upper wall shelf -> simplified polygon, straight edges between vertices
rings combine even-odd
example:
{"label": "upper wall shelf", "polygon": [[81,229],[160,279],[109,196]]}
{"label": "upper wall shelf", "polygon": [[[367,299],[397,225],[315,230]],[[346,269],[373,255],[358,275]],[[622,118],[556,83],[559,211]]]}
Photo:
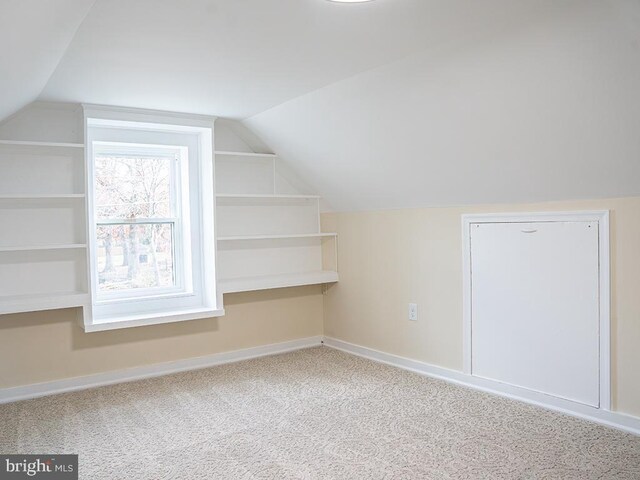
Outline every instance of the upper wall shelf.
{"label": "upper wall shelf", "polygon": [[297,194],[293,195],[287,194],[225,194],[219,194],[215,196],[218,198],[233,199],[318,199],[321,197],[317,195],[303,195]]}
{"label": "upper wall shelf", "polygon": [[78,199],[85,198],[85,194],[0,194],[0,199],[17,199],[21,200],[40,199]]}
{"label": "upper wall shelf", "polygon": [[337,233],[321,232],[319,195],[309,194],[303,183],[289,177],[279,170],[278,157],[274,154],[242,152],[216,151],[216,184],[218,193],[216,197],[218,235],[217,252],[219,288],[224,293],[238,292],[337,282]]}
{"label": "upper wall shelf", "polygon": [[[85,237],[85,190],[84,145],[75,133],[79,125],[79,118],[75,113],[68,118],[72,135],[63,134],[67,125],[56,114],[42,124],[25,126],[15,139],[0,139],[0,222],[3,226],[0,230],[0,314],[4,314],[85,306],[91,302],[87,289],[87,259]],[[39,138],[45,141],[29,140],[24,138]]]}
{"label": "upper wall shelf", "polygon": [[314,205],[318,204],[320,197],[316,195],[292,194],[246,194],[216,194],[217,204],[222,207],[227,206],[231,207],[246,206],[248,207],[260,205],[266,207],[270,206],[289,205]]}
{"label": "upper wall shelf", "polygon": [[4,314],[48,310],[77,307],[84,306],[90,304],[90,298],[88,293],[82,292],[56,292],[48,294],[37,294],[4,296],[0,296],[0,315]]}
{"label": "upper wall shelf", "polygon": [[4,145],[7,146],[22,146],[41,147],[64,148],[84,148],[86,145],[79,143],[69,143],[51,142],[29,141],[5,140],[0,140],[0,146]]}
{"label": "upper wall shelf", "polygon": [[277,157],[277,155],[273,154],[246,152],[219,151],[214,151],[215,155],[226,156],[250,157],[270,158],[273,159]]}
{"label": "upper wall shelf", "polygon": [[327,233],[321,232],[323,233],[300,234],[280,235],[256,235],[236,236],[218,237],[217,241],[234,241],[267,240],[294,239],[317,238],[332,237],[336,237],[338,233]]}
{"label": "upper wall shelf", "polygon": [[50,245],[44,245],[22,246],[0,246],[0,252],[34,251],[43,250],[46,251],[56,250],[75,249],[82,249],[86,248],[86,244],[52,244]]}
{"label": "upper wall shelf", "polygon": [[257,276],[241,278],[223,279],[219,280],[219,286],[223,293],[231,293],[280,288],[327,283],[333,283],[339,280],[337,271],[313,271],[311,272],[291,273]]}

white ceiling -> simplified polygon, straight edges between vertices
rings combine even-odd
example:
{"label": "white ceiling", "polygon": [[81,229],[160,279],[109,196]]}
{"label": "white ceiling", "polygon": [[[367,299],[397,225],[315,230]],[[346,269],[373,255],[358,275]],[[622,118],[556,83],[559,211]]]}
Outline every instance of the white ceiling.
{"label": "white ceiling", "polygon": [[552,12],[521,28],[505,30],[488,37],[437,51],[425,51],[326,87],[248,119],[246,125],[280,155],[294,165],[299,175],[326,198],[335,210],[350,210],[543,201],[640,195],[640,1],[619,1],[581,0],[564,12]]}
{"label": "white ceiling", "polygon": [[640,32],[640,3],[636,0],[381,0],[360,4],[340,4],[323,0],[94,0],[2,0],[0,7],[0,120],[35,99],[117,105],[208,114],[241,119],[338,210],[521,201],[640,194]]}
{"label": "white ceiling", "polygon": [[[202,113],[234,118],[245,118],[325,86],[422,50],[459,40],[474,31],[489,31],[523,23],[531,14],[554,2],[497,0],[382,0],[361,4],[341,4],[324,0],[97,0],[76,33],[68,49],[40,95],[40,100],[96,103]],[[57,9],[58,13],[76,17],[82,12],[67,0]],[[10,19],[13,12],[1,15],[13,24],[21,24],[23,19]],[[14,47],[21,54],[22,42],[15,42]],[[69,25],[69,33],[76,27]]]}
{"label": "white ceiling", "polygon": [[58,64],[79,25],[93,4],[94,0],[1,0],[0,5],[0,120],[15,112],[38,97]]}

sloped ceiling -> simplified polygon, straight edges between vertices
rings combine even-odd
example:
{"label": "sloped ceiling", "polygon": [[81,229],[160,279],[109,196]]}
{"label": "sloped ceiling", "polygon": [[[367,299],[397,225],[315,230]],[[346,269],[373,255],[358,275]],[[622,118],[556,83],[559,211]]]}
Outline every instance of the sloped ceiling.
{"label": "sloped ceiling", "polygon": [[94,0],[4,0],[0,4],[0,120],[34,99],[116,105],[209,114],[241,120],[338,210],[562,199],[640,194],[640,50],[640,3],[636,0],[381,0],[360,4],[340,4],[323,0]]}
{"label": "sloped ceiling", "polygon": [[1,0],[0,5],[0,120],[4,119],[38,97],[61,59],[80,24],[93,4],[95,0]]}
{"label": "sloped ceiling", "polygon": [[469,42],[423,51],[401,60],[363,73],[291,101],[248,119],[245,123],[273,149],[296,166],[297,172],[320,192],[336,210],[348,210],[542,201],[634,195],[640,194],[640,1],[584,1],[574,4],[562,3],[566,10],[539,17],[528,25],[507,29]]}
{"label": "sloped ceiling", "polygon": [[422,50],[455,40],[471,31],[501,29],[507,24],[520,24],[532,14],[553,4],[552,0],[515,2],[508,0],[381,0],[360,4],[343,4],[321,0],[97,0],[41,95],[40,100],[95,103],[211,114],[231,118],[246,118],[322,87]]}

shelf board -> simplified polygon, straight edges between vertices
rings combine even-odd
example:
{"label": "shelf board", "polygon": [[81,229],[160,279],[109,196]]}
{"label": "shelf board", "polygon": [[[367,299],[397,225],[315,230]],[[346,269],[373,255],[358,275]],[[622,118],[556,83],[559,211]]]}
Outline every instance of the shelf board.
{"label": "shelf board", "polygon": [[229,241],[262,240],[294,239],[316,238],[331,237],[336,237],[338,233],[327,233],[324,232],[320,233],[303,234],[275,235],[259,235],[237,236],[226,236],[217,238],[218,241]]}
{"label": "shelf board", "polygon": [[88,305],[90,301],[89,294],[85,292],[69,292],[67,293],[57,293],[29,295],[0,296],[0,314],[18,313],[76,307]]}
{"label": "shelf board", "polygon": [[243,152],[221,151],[214,151],[215,155],[224,156],[252,157],[265,158],[276,158],[277,155],[269,153],[263,153]]}
{"label": "shelf board", "polygon": [[66,199],[85,198],[85,194],[0,194],[0,199]]}
{"label": "shelf board", "polygon": [[26,246],[0,246],[0,252],[32,251],[40,251],[70,249],[82,249],[88,246],[85,244],[59,244],[57,245],[48,245]]}
{"label": "shelf board", "polygon": [[318,195],[292,194],[217,194],[215,197],[225,199],[285,199],[283,200],[292,199],[317,199],[322,198]]}
{"label": "shelf board", "polygon": [[218,286],[223,293],[228,293],[252,291],[279,288],[337,282],[339,278],[337,271],[316,271],[314,272],[308,272],[288,274],[282,274],[262,276],[237,278],[233,279],[219,279]]}
{"label": "shelf board", "polygon": [[81,143],[71,143],[51,142],[29,141],[7,140],[0,140],[0,146],[4,145],[9,146],[30,146],[41,147],[64,148],[83,148],[86,146]]}

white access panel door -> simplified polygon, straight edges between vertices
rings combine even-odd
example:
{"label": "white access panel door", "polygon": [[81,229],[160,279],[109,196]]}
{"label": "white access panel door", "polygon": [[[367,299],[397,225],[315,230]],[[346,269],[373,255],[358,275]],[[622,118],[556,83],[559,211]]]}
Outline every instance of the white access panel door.
{"label": "white access panel door", "polygon": [[548,394],[599,408],[599,243],[597,222],[558,222],[471,224],[471,371],[474,375]]}

